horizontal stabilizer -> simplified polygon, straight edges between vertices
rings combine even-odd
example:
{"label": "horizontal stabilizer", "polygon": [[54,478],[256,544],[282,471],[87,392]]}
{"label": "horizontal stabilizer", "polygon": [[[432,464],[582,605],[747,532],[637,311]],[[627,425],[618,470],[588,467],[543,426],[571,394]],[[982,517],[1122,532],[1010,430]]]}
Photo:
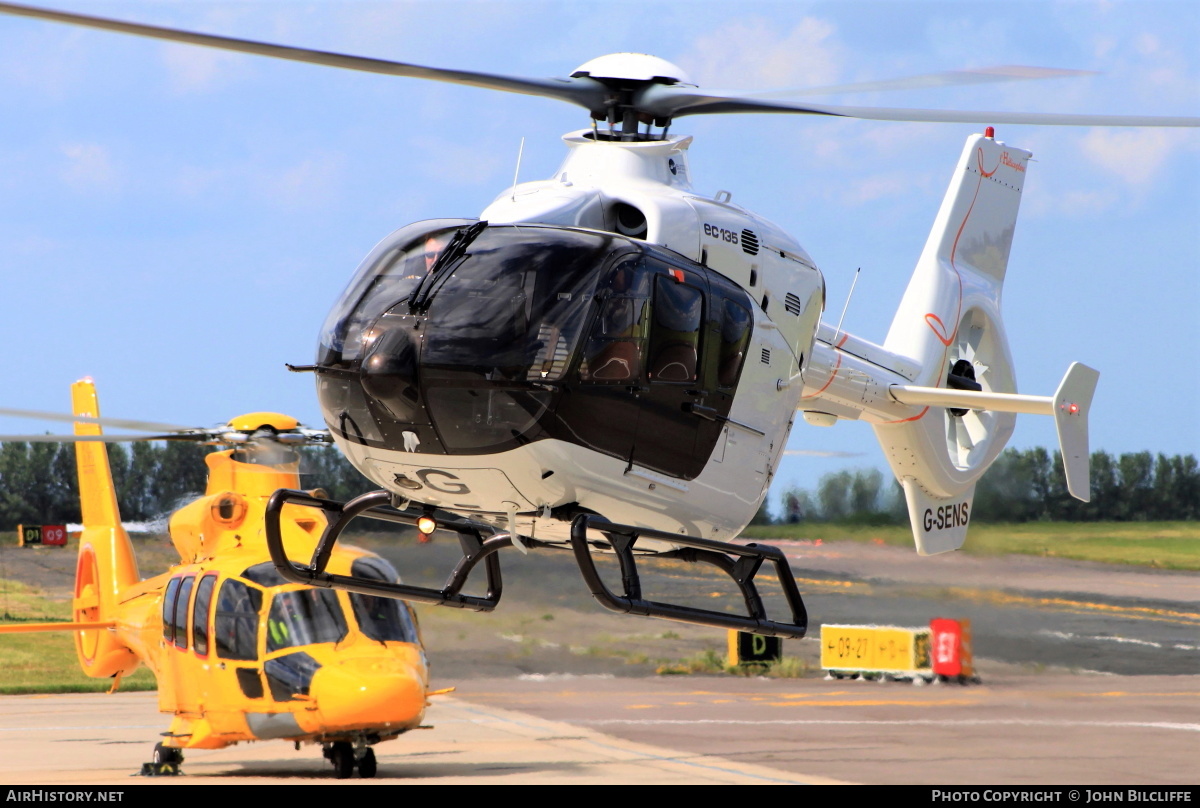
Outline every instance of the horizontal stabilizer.
{"label": "horizontal stabilizer", "polygon": [[1073,497],[1085,502],[1090,501],[1090,471],[1088,417],[1099,375],[1097,370],[1077,362],[1071,365],[1053,396],[1038,396],[905,385],[891,385],[888,390],[892,398],[899,402],[915,406],[929,406],[1014,413],[1053,415],[1055,422],[1068,490]]}

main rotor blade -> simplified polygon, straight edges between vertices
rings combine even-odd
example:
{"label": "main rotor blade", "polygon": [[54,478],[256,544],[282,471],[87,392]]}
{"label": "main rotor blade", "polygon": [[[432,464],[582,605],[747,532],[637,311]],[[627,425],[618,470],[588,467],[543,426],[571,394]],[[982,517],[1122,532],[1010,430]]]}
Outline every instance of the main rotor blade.
{"label": "main rotor blade", "polygon": [[707,92],[681,86],[651,85],[640,92],[636,107],[658,117],[679,117],[687,115],[731,113],[775,113],[808,114],[862,119],[913,122],[1095,126],[1179,127],[1200,127],[1200,117],[1078,114],[945,110],[847,106],[763,100],[718,92]]}
{"label": "main rotor blade", "polygon": [[227,37],[8,3],[0,3],[0,13],[70,24],[157,39],[320,65],[387,75],[425,79],[517,93],[550,97],[582,106],[591,111],[603,110],[606,90],[600,82],[587,77],[538,79],[460,70],[452,70]]}
{"label": "main rotor blade", "polygon": [[841,457],[845,458],[862,456],[866,453],[860,452],[841,451],[831,450],[785,450],[783,454],[791,456],[806,456],[826,458],[830,458]]}
{"label": "main rotor blade", "polygon": [[1013,65],[947,71],[889,80],[881,80],[807,88],[787,89],[760,92],[742,93],[746,97],[756,99],[781,98],[802,95],[823,95],[924,89],[990,83],[1071,77],[1089,75],[1099,75],[1097,71]]}
{"label": "main rotor blade", "polygon": [[6,408],[0,408],[0,416],[5,416],[72,423],[74,422],[95,424],[117,428],[156,432],[171,431],[188,431],[196,428],[148,421],[141,421],[115,418],[82,416],[43,411]]}
{"label": "main rotor blade", "polygon": [[174,433],[161,435],[54,435],[50,434],[30,435],[0,435],[0,442],[59,443],[98,442],[109,443],[151,441],[190,441],[195,442],[207,440],[209,436],[201,434],[181,434]]}

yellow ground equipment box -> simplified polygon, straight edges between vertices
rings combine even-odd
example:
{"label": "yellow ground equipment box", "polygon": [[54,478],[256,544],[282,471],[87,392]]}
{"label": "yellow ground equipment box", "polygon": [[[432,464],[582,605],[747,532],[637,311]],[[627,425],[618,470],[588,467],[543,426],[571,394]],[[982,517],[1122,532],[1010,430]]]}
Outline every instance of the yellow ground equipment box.
{"label": "yellow ground equipment box", "polygon": [[838,672],[871,672],[895,674],[914,674],[931,675],[930,632],[929,627],[909,628],[888,626],[840,625],[823,625],[821,631],[821,665],[823,669]]}

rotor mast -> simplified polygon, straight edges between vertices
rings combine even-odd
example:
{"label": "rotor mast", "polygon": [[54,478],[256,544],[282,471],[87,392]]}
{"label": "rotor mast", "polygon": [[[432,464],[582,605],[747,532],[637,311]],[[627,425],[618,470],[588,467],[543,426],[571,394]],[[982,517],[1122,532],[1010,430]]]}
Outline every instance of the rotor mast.
{"label": "rotor mast", "polygon": [[[641,141],[666,140],[672,117],[652,114],[643,109],[642,98],[648,86],[695,86],[681,68],[663,59],[651,55],[635,53],[616,53],[599,57],[586,62],[570,74],[573,79],[589,78],[602,84],[606,89],[602,108],[590,110],[593,121],[593,135],[598,139],[629,141]],[[602,119],[608,123],[608,133],[602,133],[594,123]],[[651,130],[651,126],[659,126],[662,131],[656,135]],[[641,128],[642,124],[648,125],[644,133]],[[619,131],[612,128],[619,123]]]}

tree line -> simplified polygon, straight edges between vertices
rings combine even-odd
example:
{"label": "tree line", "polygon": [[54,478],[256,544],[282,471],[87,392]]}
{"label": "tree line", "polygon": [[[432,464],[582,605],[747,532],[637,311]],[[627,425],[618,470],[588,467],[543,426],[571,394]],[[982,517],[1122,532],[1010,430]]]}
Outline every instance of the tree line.
{"label": "tree line", "polygon": [[[995,522],[1063,521],[1178,521],[1200,519],[1200,465],[1194,455],[1154,455],[1149,452],[1127,453],[1115,456],[1101,450],[1091,453],[1090,503],[1076,500],[1068,492],[1060,453],[1039,447],[1025,450],[1006,449],[978,482],[972,512],[972,520]],[[775,517],[763,510],[758,517],[785,523],[812,519],[828,521],[856,521],[880,524],[905,524],[908,519],[903,494],[898,482],[885,483],[884,475],[877,469],[840,471],[822,476],[815,491],[794,487],[783,493],[783,512]]]}
{"label": "tree line", "polygon": [[[207,470],[203,457],[215,448],[182,442],[135,442],[130,449],[121,443],[108,444],[107,449],[120,511],[124,521],[149,522],[162,519],[206,490]],[[0,530],[13,530],[19,524],[58,524],[79,523],[81,519],[75,456],[72,444],[7,442],[0,444]],[[301,484],[307,489],[324,488],[333,499],[345,500],[377,487],[364,477],[333,447],[311,447],[301,450]]]}
{"label": "tree line", "polygon": [[[1149,451],[1114,456],[1100,450],[1091,454],[1091,502],[1081,502],[1068,495],[1060,455],[1040,447],[1026,450],[1006,449],[978,482],[971,519],[994,522],[1059,521],[1168,521],[1200,519],[1200,465],[1194,455],[1152,455]],[[208,471],[203,459],[213,448],[180,442],[136,442],[130,448],[118,443],[107,446],[122,519],[143,522],[161,519],[205,490]],[[0,444],[0,530],[13,530],[19,524],[75,524],[81,520],[74,454],[72,444],[8,442]],[[839,471],[822,477],[815,492],[796,487],[783,492],[783,512],[774,516],[764,503],[755,523],[813,520],[898,524],[908,521],[900,485],[887,481],[878,469]],[[322,488],[335,500],[344,501],[374,488],[333,446],[302,449],[301,482],[305,488]]]}

